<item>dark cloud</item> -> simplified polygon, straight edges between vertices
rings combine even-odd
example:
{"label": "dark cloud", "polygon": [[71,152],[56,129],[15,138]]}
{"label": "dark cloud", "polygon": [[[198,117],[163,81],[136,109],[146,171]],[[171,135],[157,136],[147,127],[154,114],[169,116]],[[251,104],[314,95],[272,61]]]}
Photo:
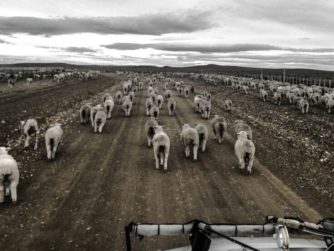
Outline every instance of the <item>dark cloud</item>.
{"label": "dark cloud", "polygon": [[148,43],[144,44],[130,43],[115,43],[108,45],[104,45],[102,46],[109,49],[126,50],[130,50],[145,49],[149,48],[166,51],[183,52],[189,52],[212,53],[227,53],[247,51],[257,51],[280,50],[284,50],[296,52],[316,52],[321,53],[330,52],[334,52],[334,48],[313,48],[309,49],[295,48],[282,47],[273,45],[259,44],[243,44],[221,45],[196,45],[182,44],[160,43]]}
{"label": "dark cloud", "polygon": [[96,50],[84,47],[66,47],[68,48],[64,48],[63,50],[69,52],[84,53],[91,53],[96,52]]}
{"label": "dark cloud", "polygon": [[2,39],[0,39],[0,44],[8,44],[10,43]]}
{"label": "dark cloud", "polygon": [[169,33],[187,33],[210,28],[214,26],[210,19],[210,11],[205,11],[189,10],[185,12],[162,13],[129,17],[96,17],[76,18],[72,17],[54,18],[16,17],[0,17],[0,34],[4,34],[25,33],[33,35],[43,35],[48,36],[64,34],[83,33],[114,34],[134,34],[159,35]]}

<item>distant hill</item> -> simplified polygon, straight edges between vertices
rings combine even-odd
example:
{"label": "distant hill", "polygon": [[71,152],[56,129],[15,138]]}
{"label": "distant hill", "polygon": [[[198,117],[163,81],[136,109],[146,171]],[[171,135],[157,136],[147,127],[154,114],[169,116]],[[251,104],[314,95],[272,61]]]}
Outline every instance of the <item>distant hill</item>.
{"label": "distant hill", "polygon": [[[215,73],[230,74],[240,76],[252,76],[256,77],[260,76],[262,70],[264,77],[270,77],[271,75],[278,76],[283,76],[283,69],[253,68],[249,67],[229,66],[225,66],[213,64],[205,65],[201,65],[185,67],[175,67],[165,66],[161,67],[148,65],[127,66],[119,65],[80,65],[61,63],[19,63],[17,64],[0,64],[0,68],[3,67],[9,68],[10,67],[37,67],[67,68],[86,69],[98,69],[108,71],[115,71],[119,70],[124,71],[151,72],[151,73],[162,72],[184,72],[207,73]],[[329,71],[306,69],[286,69],[286,76],[302,78],[329,79],[334,80],[334,71]]]}

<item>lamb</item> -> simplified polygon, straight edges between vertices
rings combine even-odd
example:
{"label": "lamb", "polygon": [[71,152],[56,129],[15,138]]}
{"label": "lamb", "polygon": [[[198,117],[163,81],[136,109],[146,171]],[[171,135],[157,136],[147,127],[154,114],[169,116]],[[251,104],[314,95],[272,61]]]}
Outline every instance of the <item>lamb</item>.
{"label": "lamb", "polygon": [[268,92],[266,90],[262,89],[260,89],[260,96],[263,101],[263,102],[267,102],[266,101],[268,97]]}
{"label": "lamb", "polygon": [[146,115],[149,116],[150,116],[150,111],[151,107],[155,106],[154,105],[153,102],[151,98],[147,98],[145,103],[146,111]]}
{"label": "lamb", "polygon": [[225,100],[223,106],[226,111],[230,112],[232,109],[232,101],[230,99],[226,99],[228,100]]}
{"label": "lamb", "polygon": [[212,127],[214,134],[214,138],[217,139],[218,143],[221,144],[223,140],[224,134],[227,128],[227,123],[224,117],[221,117],[217,115],[215,115],[211,122]]}
{"label": "lamb", "polygon": [[243,84],[242,89],[245,93],[247,96],[249,88],[249,87],[245,85],[244,86]]}
{"label": "lamb", "polygon": [[98,109],[94,119],[94,132],[97,133],[97,132],[102,133],[102,131],[107,119],[107,115],[102,106],[100,109]]}
{"label": "lamb", "polygon": [[189,124],[185,124],[182,126],[182,130],[180,136],[181,136],[181,140],[183,143],[185,147],[185,156],[188,158],[190,155],[190,147],[193,146],[193,159],[196,160],[197,160],[197,154],[199,146],[199,137],[198,133],[196,129],[191,127],[190,126]]}
{"label": "lamb", "polygon": [[251,174],[254,159],[255,151],[255,147],[253,142],[246,137],[248,137],[247,132],[241,130],[238,134],[238,138],[235,144],[235,153],[238,159],[239,164],[239,168],[242,169],[246,168],[247,174]]}
{"label": "lamb", "polygon": [[150,116],[155,118],[156,120],[159,116],[159,108],[157,106],[153,105],[150,109]]}
{"label": "lamb", "polygon": [[24,134],[25,140],[24,148],[27,148],[29,145],[30,137],[31,139],[32,134],[35,134],[35,141],[34,150],[37,150],[38,146],[39,130],[37,121],[34,119],[29,119],[25,121],[20,121],[20,128]]}
{"label": "lamb", "polygon": [[62,140],[63,135],[63,131],[60,123],[56,123],[53,125],[46,131],[45,136],[45,140],[47,155],[48,160],[50,160],[55,159],[55,155],[57,151],[57,149]]}
{"label": "lamb", "polygon": [[157,95],[156,99],[158,108],[161,109],[163,102],[163,96],[161,95]]}
{"label": "lamb", "polygon": [[200,109],[202,117],[208,119],[210,118],[211,108],[211,102],[206,100],[201,100],[200,105]]}
{"label": "lamb", "polygon": [[205,152],[207,142],[208,138],[208,131],[207,127],[203,124],[202,123],[198,123],[195,128],[197,130],[199,138],[199,145],[201,148],[202,152]]}
{"label": "lamb", "polygon": [[200,104],[203,99],[204,101],[204,96],[200,95],[196,95],[194,98],[194,107],[196,112],[200,112]]}
{"label": "lamb", "polygon": [[168,108],[169,116],[175,116],[176,105],[176,101],[172,98],[169,98],[168,101],[167,106]]}
{"label": "lamb", "polygon": [[111,94],[109,93],[104,93],[102,96],[102,101],[105,102],[108,97],[111,97]]}
{"label": "lamb", "polygon": [[155,127],[159,126],[158,125],[158,122],[153,118],[152,117],[146,121],[145,126],[145,130],[147,138],[148,146],[149,147],[151,147],[152,143],[152,140],[155,134]]}
{"label": "lamb", "polygon": [[328,99],[326,102],[326,108],[328,109],[328,113],[330,114],[334,106],[334,99]]}
{"label": "lamb", "polygon": [[309,102],[306,100],[302,98],[300,98],[302,99],[298,101],[298,106],[302,113],[303,114],[308,113],[309,107]]}
{"label": "lamb", "polygon": [[273,101],[274,99],[275,104],[280,105],[281,105],[282,98],[282,94],[278,92],[274,92]]}
{"label": "lamb", "polygon": [[111,114],[113,110],[115,105],[114,101],[112,97],[108,97],[105,101],[104,104],[105,112],[107,116],[108,119],[111,118]]}
{"label": "lamb", "polygon": [[82,105],[79,112],[80,114],[80,119],[82,124],[87,124],[89,122],[91,114],[92,107],[91,107],[90,103],[89,103]]}
{"label": "lamb", "polygon": [[14,158],[10,155],[7,153],[12,149],[4,147],[0,147],[0,203],[4,203],[5,196],[11,195],[11,199],[14,204],[17,200],[17,187],[19,183],[19,174],[18,165]]}
{"label": "lamb", "polygon": [[156,164],[156,169],[159,169],[159,166],[162,165],[164,166],[164,170],[167,170],[167,165],[170,149],[170,140],[168,135],[163,131],[162,126],[157,126],[155,128],[154,127],[155,133],[152,140],[153,144],[154,153]]}
{"label": "lamb", "polygon": [[236,134],[237,134],[241,131],[245,131],[247,134],[247,138],[250,140],[252,140],[252,131],[251,127],[242,120],[237,120],[233,122],[234,126],[234,129]]}
{"label": "lamb", "polygon": [[123,93],[121,91],[117,91],[116,94],[116,98],[119,105],[123,104],[122,103]]}
{"label": "lamb", "polygon": [[100,104],[97,105],[91,108],[90,113],[91,123],[93,128],[94,128],[94,124],[95,118],[97,111],[102,109],[103,106]]}
{"label": "lamb", "polygon": [[32,83],[33,79],[34,78],[27,78],[26,81],[26,85],[30,85]]}
{"label": "lamb", "polygon": [[129,117],[130,115],[130,113],[132,109],[132,104],[130,96],[124,96],[122,100],[122,107],[125,113],[125,116]]}

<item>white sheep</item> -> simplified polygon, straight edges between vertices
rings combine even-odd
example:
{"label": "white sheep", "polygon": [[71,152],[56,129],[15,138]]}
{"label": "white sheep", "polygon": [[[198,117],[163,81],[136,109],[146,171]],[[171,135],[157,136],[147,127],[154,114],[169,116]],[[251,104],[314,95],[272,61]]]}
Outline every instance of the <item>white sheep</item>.
{"label": "white sheep", "polygon": [[10,192],[12,202],[16,202],[17,200],[17,187],[19,183],[19,174],[18,165],[14,158],[10,155],[7,153],[12,149],[4,147],[0,147],[0,203],[4,203],[5,196],[8,196]]}
{"label": "white sheep", "polygon": [[172,96],[172,91],[170,90],[166,90],[164,94],[166,102],[168,102],[168,101]]}
{"label": "white sheep", "polygon": [[155,134],[155,127],[159,126],[158,125],[158,122],[153,118],[152,117],[148,119],[145,124],[145,130],[147,138],[148,146],[149,147],[151,147],[152,143],[152,140]]}
{"label": "white sheep", "polygon": [[184,124],[182,127],[181,133],[180,134],[181,140],[183,143],[185,147],[185,156],[188,158],[190,155],[190,148],[192,145],[193,149],[193,159],[196,160],[197,160],[197,154],[199,146],[199,137],[198,133],[196,129],[191,127],[189,124]]}
{"label": "white sheep", "polygon": [[38,146],[39,132],[38,124],[36,120],[34,119],[29,119],[25,121],[20,121],[20,128],[24,134],[25,140],[24,148],[26,148],[29,146],[29,142],[32,135],[35,134],[35,141],[34,150],[37,150]]}
{"label": "white sheep", "polygon": [[275,103],[275,104],[280,105],[281,105],[282,97],[282,93],[276,92],[274,92],[273,99]]}
{"label": "white sheep", "polygon": [[156,120],[159,116],[160,112],[159,113],[159,108],[157,106],[153,105],[150,109],[150,116],[155,118]]}
{"label": "white sheep", "polygon": [[260,89],[260,96],[263,101],[263,102],[267,102],[266,101],[268,97],[268,92],[266,90],[262,89]]}
{"label": "white sheep", "polygon": [[247,96],[249,88],[249,87],[245,85],[244,86],[243,84],[242,89],[245,93]]}
{"label": "white sheep", "polygon": [[122,107],[125,113],[125,116],[128,117],[129,117],[132,109],[132,102],[130,96],[124,96],[122,100]]}
{"label": "white sheep", "polygon": [[145,102],[146,111],[146,115],[149,116],[150,116],[150,110],[154,105],[154,104],[151,98],[147,98]]}
{"label": "white sheep", "polygon": [[46,131],[45,136],[45,142],[47,154],[48,161],[49,160],[55,159],[55,155],[58,147],[60,143],[62,140],[63,135],[63,131],[60,123],[56,123],[53,125]]}
{"label": "white sheep", "polygon": [[109,97],[111,97],[111,94],[109,93],[104,93],[102,96],[102,102],[106,102],[104,101]]}
{"label": "white sheep", "polygon": [[224,109],[229,112],[232,110],[232,101],[230,99],[226,99],[223,104]]}
{"label": "white sheep", "polygon": [[189,93],[190,93],[189,87],[185,87],[184,90],[184,95],[187,99],[189,97]]}
{"label": "white sheep", "polygon": [[206,100],[201,100],[200,103],[200,110],[202,117],[208,119],[210,118],[211,108],[211,102]]}
{"label": "white sheep", "polygon": [[217,139],[218,143],[221,144],[223,140],[224,134],[227,128],[227,123],[224,117],[221,117],[217,115],[215,115],[211,122],[212,127],[214,134],[214,138]]}
{"label": "white sheep", "polygon": [[253,142],[247,138],[248,136],[247,132],[241,130],[238,134],[238,138],[235,144],[235,153],[238,159],[239,164],[239,168],[242,169],[246,168],[247,174],[251,174],[254,159],[255,151],[255,147]]}
{"label": "white sheep", "polygon": [[334,99],[328,99],[326,102],[326,108],[328,109],[328,113],[330,114],[334,106]]}
{"label": "white sheep", "polygon": [[168,101],[167,106],[168,108],[169,116],[175,116],[176,106],[176,102],[173,98],[169,98]]}
{"label": "white sheep", "polygon": [[79,112],[80,114],[80,119],[82,124],[86,124],[88,123],[90,119],[91,113],[92,108],[90,103],[89,103],[82,105]]}
{"label": "white sheep", "polygon": [[167,166],[168,158],[170,150],[170,140],[168,136],[163,130],[161,126],[156,126],[155,129],[155,133],[152,140],[153,144],[154,153],[156,164],[156,169],[159,169],[159,166],[162,165],[164,166],[164,170],[167,170]]}
{"label": "white sheep", "polygon": [[32,83],[33,79],[34,78],[27,78],[26,81],[26,85],[30,85]]}
{"label": "white sheep", "polygon": [[201,95],[196,95],[194,98],[194,107],[196,112],[200,112],[200,105],[201,101],[205,99],[205,97]]}
{"label": "white sheep", "polygon": [[100,104],[97,105],[91,108],[90,113],[91,124],[94,129],[94,124],[95,118],[97,111],[102,109],[104,107]]}
{"label": "white sheep", "polygon": [[207,127],[203,124],[202,123],[198,123],[195,128],[197,130],[199,138],[199,148],[200,146],[203,153],[205,151],[208,138],[208,131]]}
{"label": "white sheep", "polygon": [[139,90],[142,90],[143,88],[143,83],[141,82],[139,82]]}
{"label": "white sheep", "polygon": [[237,134],[241,131],[245,131],[247,134],[248,139],[252,140],[252,131],[251,127],[242,120],[235,120],[233,124],[236,135]]}
{"label": "white sheep", "polygon": [[298,101],[298,106],[301,111],[303,114],[308,113],[309,107],[309,102],[306,100],[302,98]]}
{"label": "white sheep", "polygon": [[116,94],[116,98],[119,105],[123,104],[122,103],[123,93],[121,91],[117,91]]}
{"label": "white sheep", "polygon": [[111,114],[113,110],[115,105],[114,101],[112,97],[108,97],[105,101],[104,104],[105,112],[107,116],[107,118],[111,118]]}
{"label": "white sheep", "polygon": [[130,99],[133,105],[135,103],[134,100],[135,96],[135,92],[134,91],[130,91],[129,94]]}
{"label": "white sheep", "polygon": [[158,108],[161,109],[162,108],[163,100],[163,96],[161,95],[157,95],[156,99]]}
{"label": "white sheep", "polygon": [[94,132],[97,133],[97,132],[102,133],[104,125],[105,125],[107,119],[107,115],[103,107],[99,108],[101,109],[98,109],[96,114],[94,118]]}

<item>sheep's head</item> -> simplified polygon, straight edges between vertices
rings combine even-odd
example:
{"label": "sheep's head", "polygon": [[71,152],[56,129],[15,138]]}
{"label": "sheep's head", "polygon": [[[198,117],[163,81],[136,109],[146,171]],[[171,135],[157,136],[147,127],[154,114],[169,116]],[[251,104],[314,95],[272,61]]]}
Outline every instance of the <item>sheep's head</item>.
{"label": "sheep's head", "polygon": [[238,137],[238,139],[247,139],[247,132],[243,131],[241,131],[237,133]]}
{"label": "sheep's head", "polygon": [[0,155],[7,155],[8,153],[11,149],[10,147],[0,147]]}
{"label": "sheep's head", "polygon": [[159,125],[156,125],[154,128],[155,133],[163,132],[163,127]]}
{"label": "sheep's head", "polygon": [[183,130],[191,127],[190,126],[187,122],[186,124],[183,124],[182,129]]}

